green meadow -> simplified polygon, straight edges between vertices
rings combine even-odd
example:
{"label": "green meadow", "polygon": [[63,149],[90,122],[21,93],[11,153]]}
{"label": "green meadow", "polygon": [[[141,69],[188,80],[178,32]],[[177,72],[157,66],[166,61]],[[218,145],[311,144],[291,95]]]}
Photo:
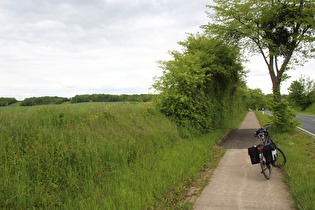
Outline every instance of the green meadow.
{"label": "green meadow", "polygon": [[58,208],[63,209],[137,209],[190,208],[191,204],[184,202],[187,192],[200,176],[200,172],[207,168],[215,168],[225,151],[216,145],[228,130],[238,126],[243,120],[246,113],[231,117],[231,121],[227,122],[224,128],[202,135],[197,135],[188,128],[179,127],[154,108],[151,103],[123,103],[119,104],[103,103],[69,104],[45,106],[23,107],[0,107],[0,209]]}

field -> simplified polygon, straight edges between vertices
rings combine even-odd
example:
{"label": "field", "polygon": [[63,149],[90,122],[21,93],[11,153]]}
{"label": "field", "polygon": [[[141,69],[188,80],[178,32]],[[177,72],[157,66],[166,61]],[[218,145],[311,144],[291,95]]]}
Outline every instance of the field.
{"label": "field", "polygon": [[70,104],[61,105],[26,107],[6,107],[0,108],[0,183],[1,187],[0,196],[0,209],[60,208],[65,209],[132,209],[161,208],[178,208],[183,205],[188,208],[189,204],[181,204],[190,186],[200,177],[199,172],[207,167],[214,168],[224,153],[216,144],[230,128],[238,126],[243,120],[246,113],[231,117],[232,121],[227,123],[225,127],[204,135],[197,135],[184,128],[179,127],[155,109],[150,103],[122,104],[98,103],[70,105]]}
{"label": "field", "polygon": [[[315,160],[315,138],[296,129],[290,133],[280,134],[270,133],[274,141],[285,153],[287,158],[287,163],[283,169],[285,176],[285,180],[283,180],[287,183],[290,192],[295,202],[295,207],[298,209],[314,209],[315,205],[315,178],[314,174]],[[261,124],[263,125],[268,123],[268,116],[260,113],[262,112],[255,112]]]}

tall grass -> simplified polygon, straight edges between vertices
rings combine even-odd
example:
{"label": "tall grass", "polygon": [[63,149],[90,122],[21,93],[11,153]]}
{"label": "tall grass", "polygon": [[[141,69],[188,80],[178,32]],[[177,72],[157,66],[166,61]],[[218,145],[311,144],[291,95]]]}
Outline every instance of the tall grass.
{"label": "tall grass", "polygon": [[[315,138],[296,129],[292,133],[278,134],[274,132],[271,134],[274,141],[285,153],[287,158],[287,163],[283,169],[285,174],[285,182],[287,183],[290,192],[295,202],[295,207],[298,209],[314,209],[315,205],[315,178],[314,174],[315,160]],[[268,116],[264,115],[259,112],[255,112],[262,125],[268,123]]]}
{"label": "tall grass", "polygon": [[[236,124],[231,124],[224,128],[203,136],[195,136],[183,128],[180,129],[148,103],[134,104],[121,104],[91,103],[93,104],[25,107],[8,107],[0,109],[0,208],[15,209],[38,208],[95,209],[129,209],[166,208],[174,206],[184,196],[182,192],[197,178],[200,170],[212,159],[219,159],[223,154],[216,144],[228,129]],[[241,118],[237,118],[232,122],[238,124],[243,120],[244,114]]]}

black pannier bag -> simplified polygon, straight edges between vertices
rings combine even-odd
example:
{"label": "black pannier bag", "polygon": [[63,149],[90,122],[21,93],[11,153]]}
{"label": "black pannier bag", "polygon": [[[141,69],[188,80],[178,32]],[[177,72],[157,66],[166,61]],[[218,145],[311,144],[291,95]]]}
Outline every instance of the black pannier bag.
{"label": "black pannier bag", "polygon": [[267,164],[272,163],[274,163],[276,160],[276,145],[274,143],[270,143],[272,144],[266,145],[263,147],[263,154],[266,159]]}
{"label": "black pannier bag", "polygon": [[250,156],[251,162],[252,164],[256,164],[260,162],[259,157],[259,151],[256,149],[260,146],[254,146],[250,148],[248,148],[248,155]]}

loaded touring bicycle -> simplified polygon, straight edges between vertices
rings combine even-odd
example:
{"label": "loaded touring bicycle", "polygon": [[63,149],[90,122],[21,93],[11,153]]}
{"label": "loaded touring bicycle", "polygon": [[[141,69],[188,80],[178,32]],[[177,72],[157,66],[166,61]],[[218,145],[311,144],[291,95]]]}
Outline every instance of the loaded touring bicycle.
{"label": "loaded touring bicycle", "polygon": [[262,143],[258,145],[254,145],[253,147],[248,148],[248,153],[250,157],[252,165],[253,164],[260,164],[262,171],[262,172],[266,179],[270,179],[273,167],[275,167],[280,168],[284,166],[286,162],[286,157],[283,151],[278,147],[276,145],[272,140],[269,134],[268,130],[271,126],[270,124],[266,124],[264,129],[263,127],[257,130],[254,136],[262,140]]}

